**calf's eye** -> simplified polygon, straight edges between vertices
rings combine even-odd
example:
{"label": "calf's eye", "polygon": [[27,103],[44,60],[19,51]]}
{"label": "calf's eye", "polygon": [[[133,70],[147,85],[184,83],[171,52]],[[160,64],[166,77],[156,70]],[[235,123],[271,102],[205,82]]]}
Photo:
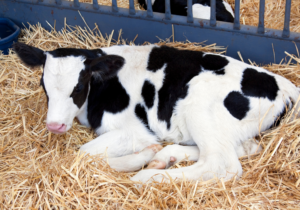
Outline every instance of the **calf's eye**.
{"label": "calf's eye", "polygon": [[79,84],[75,87],[75,92],[78,93],[82,91],[83,89],[83,85]]}

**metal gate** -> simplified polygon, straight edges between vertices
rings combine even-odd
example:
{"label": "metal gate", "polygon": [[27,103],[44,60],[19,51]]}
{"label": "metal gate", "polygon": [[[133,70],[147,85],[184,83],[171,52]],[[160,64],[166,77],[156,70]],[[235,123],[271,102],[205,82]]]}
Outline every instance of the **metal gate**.
{"label": "metal gate", "polygon": [[[39,22],[45,29],[52,30],[46,21],[52,25],[56,24],[56,31],[64,27],[65,22],[70,25],[75,25],[84,26],[85,24],[80,14],[84,17],[85,21],[90,26],[98,25],[102,33],[111,33],[112,30],[118,30],[122,29],[122,37],[128,40],[132,40],[138,35],[135,41],[136,44],[141,44],[147,41],[153,43],[159,41],[157,37],[164,39],[169,38],[173,34],[176,41],[206,42],[206,44],[211,44],[215,43],[219,46],[227,47],[227,55],[239,59],[237,52],[240,51],[245,61],[249,59],[259,64],[279,63],[286,58],[285,51],[297,55],[297,50],[300,46],[300,33],[296,33],[290,32],[289,28],[291,4],[291,0],[286,0],[284,30],[266,29],[264,26],[264,16],[265,0],[260,0],[259,21],[258,27],[244,25],[240,25],[240,0],[235,0],[235,18],[234,23],[216,21],[216,0],[211,0],[211,20],[206,20],[193,18],[192,9],[192,0],[188,0],[188,17],[172,15],[170,11],[170,0],[165,0],[166,9],[165,14],[152,12],[151,0],[147,0],[148,7],[147,11],[135,10],[134,5],[134,0],[129,0],[130,4],[129,9],[121,8],[117,7],[117,0],[112,0],[112,6],[99,6],[97,0],[93,0],[93,4],[81,3],[77,0],[72,1],[52,0],[0,0],[0,17],[8,17],[21,27],[23,27],[22,23],[36,24]],[[114,38],[118,38],[116,33]]]}

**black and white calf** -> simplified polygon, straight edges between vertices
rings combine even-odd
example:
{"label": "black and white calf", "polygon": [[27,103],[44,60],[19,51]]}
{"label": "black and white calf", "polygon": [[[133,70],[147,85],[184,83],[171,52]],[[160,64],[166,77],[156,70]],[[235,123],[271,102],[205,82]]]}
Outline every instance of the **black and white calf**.
{"label": "black and white calf", "polygon": [[[242,175],[242,168],[238,158],[245,155],[253,154],[261,149],[254,140],[248,140],[271,127],[280,115],[296,101],[299,95],[299,89],[288,80],[258,67],[251,66],[226,56],[200,52],[178,50],[171,47],[150,45],[144,46],[116,46],[94,50],[72,49],[57,49],[53,51],[45,51],[17,42],[13,47],[21,59],[27,64],[33,66],[43,65],[44,69],[41,83],[48,98],[47,128],[52,132],[61,134],[69,130],[75,117],[83,124],[94,129],[99,136],[81,147],[81,151],[95,155],[106,152],[108,162],[112,168],[121,171],[134,171],[149,163],[149,169],[141,171],[131,179],[145,182],[154,175],[155,180],[162,181],[164,171],[159,169],[164,169],[188,156],[197,162],[191,166],[167,171],[172,178],[182,178],[184,173],[185,178],[192,180],[202,178],[206,180],[216,176],[228,179],[236,175]],[[176,144],[161,149],[160,141],[170,141]]]}
{"label": "black and white calf", "polygon": [[[192,5],[193,17],[203,19],[210,19],[211,11],[210,4],[210,0],[193,0]],[[231,7],[228,3],[223,0],[216,0],[216,18],[218,21],[233,22],[234,20],[234,15],[233,11]],[[187,16],[187,0],[170,0],[171,14],[185,16]],[[165,0],[152,0],[152,8],[154,12],[165,13]],[[147,0],[138,0],[139,4],[145,9],[147,10]]]}

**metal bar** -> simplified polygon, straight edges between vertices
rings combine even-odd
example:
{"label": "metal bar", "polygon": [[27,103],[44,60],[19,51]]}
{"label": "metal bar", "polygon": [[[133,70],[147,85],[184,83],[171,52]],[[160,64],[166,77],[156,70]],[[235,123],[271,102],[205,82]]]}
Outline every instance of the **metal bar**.
{"label": "metal bar", "polygon": [[[23,14],[30,23],[35,24],[38,22],[42,22],[49,21],[64,17],[62,24],[64,28],[66,13],[59,12],[54,19],[54,16],[51,11],[64,9],[67,12],[75,15],[75,12],[78,16],[78,8],[74,8],[74,6],[70,6],[70,1],[62,1],[62,5],[60,7],[56,7],[52,0],[45,0],[37,4],[32,2],[32,0],[0,0],[0,17],[7,17],[18,22],[23,22],[24,18],[21,17],[19,13]],[[218,31],[218,33],[225,32],[232,33],[232,35],[241,34],[248,36],[253,36],[279,39],[300,42],[300,33],[290,32],[290,38],[282,38],[282,30],[270,29],[266,29],[264,34],[257,34],[257,27],[241,24],[241,28],[239,31],[233,30],[232,23],[220,22],[217,27],[210,27],[210,20],[202,20],[201,22],[195,21],[191,24],[186,22],[186,17],[174,15],[168,23],[178,25],[189,27],[202,28],[208,31],[213,30]],[[90,16],[93,26],[96,21],[92,15],[105,15],[118,18],[120,23],[123,18],[133,18],[127,14],[130,9],[118,8],[120,13],[116,14],[111,12],[111,6],[101,6],[101,13],[99,13],[93,9],[93,4],[80,2],[80,12],[86,12],[86,15]],[[167,24],[163,22],[165,14],[161,13],[154,13],[153,19],[149,20],[146,16],[147,12],[138,10],[136,13],[136,19],[143,21],[149,21],[154,24],[162,23]],[[30,16],[30,9],[27,11],[28,8],[33,8],[41,9],[42,7],[45,11],[36,13]],[[77,25],[81,22],[77,22],[78,18],[74,16],[73,25]],[[15,4],[20,6],[14,10],[10,10],[11,6],[13,9]],[[101,21],[102,25],[108,24],[108,21]],[[50,12],[50,16],[44,12],[46,11]],[[58,22],[56,22],[56,26],[58,27]],[[18,25],[21,27],[24,25],[20,24]],[[26,8],[22,8],[22,6],[26,6]],[[47,25],[43,26],[47,28]],[[70,25],[72,21],[70,20]]]}
{"label": "metal bar", "polygon": [[62,1],[60,0],[55,0],[57,5],[61,5],[62,3]]}
{"label": "metal bar", "polygon": [[290,20],[291,4],[291,0],[286,0],[285,16],[284,23],[284,27],[282,35],[282,37],[286,37],[286,38],[290,36]]}
{"label": "metal bar", "polygon": [[235,12],[234,25],[234,29],[236,30],[240,30],[240,0],[236,0],[235,3]]}
{"label": "metal bar", "polygon": [[210,26],[215,27],[216,25],[216,0],[210,0],[211,12],[210,22]]}
{"label": "metal bar", "polygon": [[100,9],[99,8],[98,1],[97,0],[93,0],[93,8],[96,10]]}
{"label": "metal bar", "polygon": [[74,7],[80,7],[80,5],[79,0],[74,0]]}
{"label": "metal bar", "polygon": [[129,0],[129,6],[130,4],[129,9],[129,14],[131,15],[135,15],[136,13],[134,5],[134,0]]}
{"label": "metal bar", "polygon": [[259,18],[258,31],[256,31],[260,34],[264,34],[264,21],[265,5],[265,0],[260,0],[259,13]]}
{"label": "metal bar", "polygon": [[117,13],[118,11],[117,0],[112,0],[112,12],[113,12]]}
{"label": "metal bar", "polygon": [[170,0],[165,0],[165,19],[167,20],[171,20],[171,13],[170,4]]}
{"label": "metal bar", "polygon": [[152,0],[147,0],[147,17],[152,18],[153,18],[153,13],[152,4]]}
{"label": "metal bar", "polygon": [[187,22],[189,23],[193,23],[194,19],[193,19],[192,4],[192,0],[188,0],[188,4],[187,15]]}

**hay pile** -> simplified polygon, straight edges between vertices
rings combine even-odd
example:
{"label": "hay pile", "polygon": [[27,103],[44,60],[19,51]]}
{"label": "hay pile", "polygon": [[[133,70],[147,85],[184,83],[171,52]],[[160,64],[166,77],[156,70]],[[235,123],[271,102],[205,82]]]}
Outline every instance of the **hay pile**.
{"label": "hay pile", "polygon": [[[56,135],[46,131],[45,120],[47,109],[45,93],[39,85],[42,68],[31,69],[23,65],[14,53],[7,55],[0,55],[0,185],[0,209],[153,209],[196,209],[209,208],[228,209],[300,209],[300,193],[299,189],[300,177],[299,151],[300,145],[300,119],[287,123],[288,116],[279,127],[257,137],[264,148],[263,152],[255,156],[240,158],[244,172],[243,176],[240,180],[222,181],[175,181],[170,184],[147,184],[137,190],[129,178],[136,173],[120,173],[113,170],[99,157],[93,157],[95,164],[90,164],[87,157],[81,157],[78,153],[79,147],[96,137],[92,131],[82,126],[75,121],[72,129],[64,135]],[[116,41],[112,40],[110,35],[103,37],[97,27],[92,31],[88,29],[67,27],[67,31],[59,32],[54,31],[49,32],[38,26],[32,26],[28,29],[22,30],[20,41],[45,50],[52,50],[58,47],[96,48],[108,46],[124,42],[120,39]],[[274,65],[264,66],[269,70],[289,78],[294,83],[300,87],[300,59],[294,58],[299,64]],[[225,49],[214,46],[192,43],[163,42],[159,43],[184,49],[209,51],[222,53]],[[193,164],[191,161],[184,161],[173,168],[182,167]]]}
{"label": "hay pile", "polygon": [[[286,0],[265,0],[265,28],[271,28],[281,30],[283,29],[284,23],[285,8]],[[241,0],[240,16],[240,20],[241,24],[251,25],[256,26],[258,25],[259,11],[259,0]],[[292,1],[290,21],[290,30],[294,32],[300,32],[300,24],[299,26],[300,18],[300,1]],[[234,9],[234,0],[228,0],[228,1]]]}
{"label": "hay pile", "polygon": [[[265,28],[271,28],[275,29],[282,30],[284,25],[285,4],[285,0],[265,0]],[[258,25],[259,4],[259,0],[241,0],[240,15],[240,23],[242,24],[256,26]],[[290,28],[291,32],[300,32],[300,1],[294,0],[292,3],[291,11]],[[129,8],[129,0],[117,0],[118,7]],[[110,6],[112,5],[111,0],[98,0],[99,5],[105,5]],[[145,10],[139,5],[137,0],[135,0],[135,10]],[[232,7],[234,9],[235,0],[226,0]],[[78,0],[81,2],[92,3],[92,0]]]}

